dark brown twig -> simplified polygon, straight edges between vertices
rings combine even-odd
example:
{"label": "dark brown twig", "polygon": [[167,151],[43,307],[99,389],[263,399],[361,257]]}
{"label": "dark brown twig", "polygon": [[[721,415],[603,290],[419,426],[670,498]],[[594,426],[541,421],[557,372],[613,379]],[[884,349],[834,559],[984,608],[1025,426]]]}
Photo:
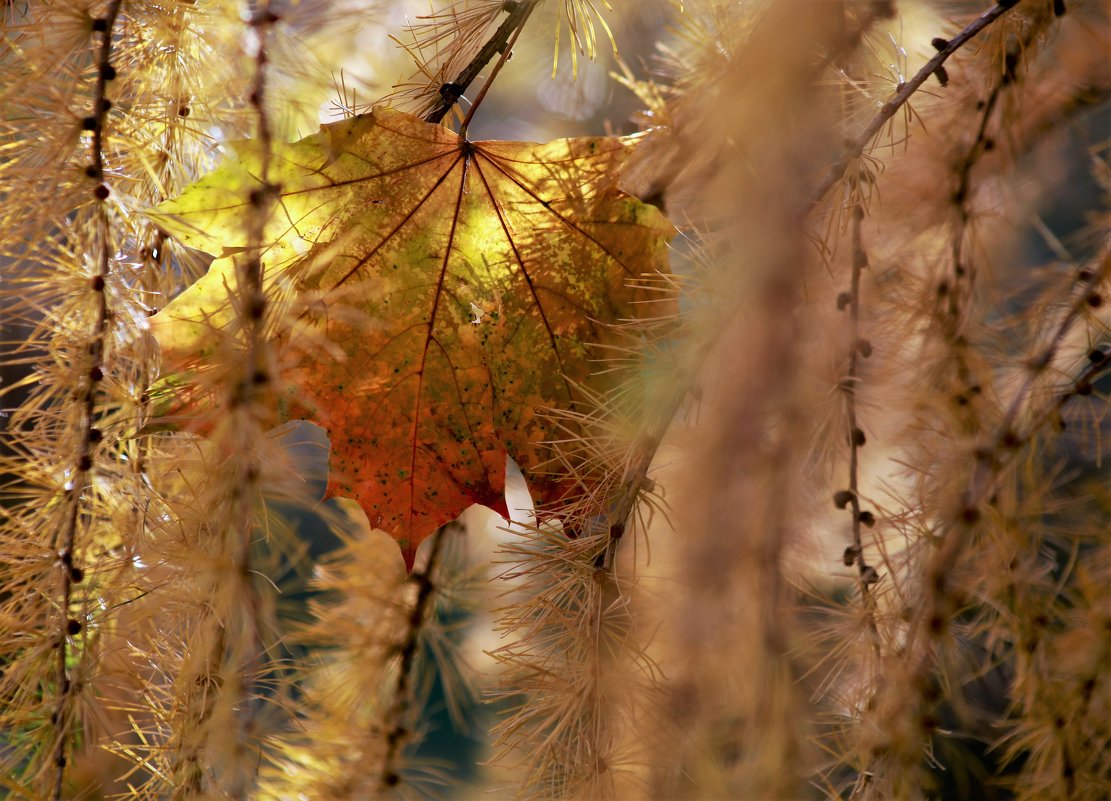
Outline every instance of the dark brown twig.
{"label": "dark brown twig", "polygon": [[443,85],[440,89],[441,100],[434,109],[425,116],[425,122],[439,123],[464,94],[469,86],[495,55],[502,54],[504,61],[508,56],[509,41],[524,25],[540,0],[506,0],[502,8],[509,12],[507,17],[474,57],[452,82]]}
{"label": "dark brown twig", "polygon": [[403,750],[412,732],[404,717],[406,711],[414,704],[415,672],[424,634],[434,611],[434,604],[438,595],[434,577],[438,569],[446,538],[457,531],[459,524],[453,521],[440,528],[434,536],[427,562],[421,570],[412,572],[408,580],[417,585],[417,596],[410,611],[404,639],[398,646],[399,664],[393,696],[386,719],[389,728],[386,733],[387,746],[380,775],[380,784],[384,791],[402,782],[398,766]]}
{"label": "dark brown twig", "polygon": [[850,164],[862,155],[873,139],[895,114],[928,79],[939,72],[946,60],[958,50],[1017,4],[1017,0],[1004,0],[985,12],[949,41],[908,81],[900,86],[894,96],[887,101],[859,135],[846,143],[842,153],[815,188],[808,202],[811,208],[817,205],[844,176]]}
{"label": "dark brown twig", "polygon": [[59,626],[56,659],[56,697],[52,714],[56,739],[52,752],[54,771],[51,800],[60,801],[64,789],[67,760],[67,729],[70,723],[66,708],[75,687],[68,677],[67,664],[70,657],[68,640],[83,630],[83,622],[68,616],[74,587],[83,580],[83,568],[76,564],[75,550],[81,503],[93,468],[93,453],[104,434],[96,424],[96,402],[99,386],[105,375],[103,360],[111,315],[108,307],[107,284],[111,271],[110,225],[105,202],[109,196],[108,187],[103,183],[104,159],[103,131],[111,104],[107,97],[107,85],[116,78],[115,68],[111,65],[112,31],[121,9],[122,0],[113,0],[104,16],[93,21],[93,29],[101,38],[97,54],[98,66],[92,113],[82,125],[93,133],[90,148],[91,161],[85,173],[97,182],[93,194],[98,203],[96,211],[97,235],[97,272],[92,281],[92,288],[97,298],[96,316],[88,347],[89,365],[81,418],[82,430],[77,464],[70,491],[70,503],[64,529],[60,535],[59,563],[61,567]]}
{"label": "dark brown twig", "polygon": [[859,450],[865,445],[865,434],[858,424],[857,383],[859,379],[859,358],[871,355],[871,346],[860,338],[860,291],[861,275],[868,262],[863,242],[862,225],[865,213],[862,204],[856,204],[853,209],[851,228],[852,244],[852,262],[849,298],[851,349],[848,362],[848,375],[843,387],[846,397],[850,451],[848,504],[852,514],[852,551],[846,554],[844,561],[850,566],[854,561],[858,569],[859,586],[876,655],[880,656],[878,633],[874,613],[874,600],[871,595],[871,586],[879,580],[876,569],[868,564],[863,550],[862,527],[874,525],[875,521],[872,511],[861,511],[859,495]]}

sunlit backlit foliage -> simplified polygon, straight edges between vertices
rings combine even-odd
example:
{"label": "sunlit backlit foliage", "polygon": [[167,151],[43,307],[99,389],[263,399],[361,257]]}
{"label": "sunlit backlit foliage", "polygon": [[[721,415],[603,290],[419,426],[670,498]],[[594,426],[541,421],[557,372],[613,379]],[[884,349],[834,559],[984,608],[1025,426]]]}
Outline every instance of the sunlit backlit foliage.
{"label": "sunlit backlit foliage", "polygon": [[[518,797],[524,799],[997,799],[1090,801],[1111,797],[1111,500],[1105,454],[1111,307],[1111,7],[1095,0],[694,0],[609,4],[588,1],[6,0],[0,15],[0,793],[14,799],[321,799]],[[583,97],[591,80],[590,111],[544,99]]]}

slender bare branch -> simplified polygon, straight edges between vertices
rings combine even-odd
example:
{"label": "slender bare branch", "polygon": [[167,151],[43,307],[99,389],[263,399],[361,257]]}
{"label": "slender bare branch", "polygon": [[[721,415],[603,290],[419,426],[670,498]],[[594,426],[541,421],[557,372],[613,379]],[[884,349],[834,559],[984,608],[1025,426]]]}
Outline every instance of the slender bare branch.
{"label": "slender bare branch", "polygon": [[903,107],[923,84],[941,69],[946,60],[1017,4],[1017,0],[1004,0],[985,12],[944,45],[910,80],[900,85],[893,97],[884,104],[860,134],[846,143],[842,153],[815,188],[810,198],[810,207],[819,204],[843,176],[851,163],[862,155],[873,139],[899,109]]}
{"label": "slender bare branch", "polygon": [[475,56],[452,82],[444,84],[440,89],[441,102],[425,117],[425,121],[438,124],[463,95],[471,84],[494,56],[500,53],[506,58],[510,39],[520,32],[540,0],[506,0],[502,7],[509,13],[507,17]]}

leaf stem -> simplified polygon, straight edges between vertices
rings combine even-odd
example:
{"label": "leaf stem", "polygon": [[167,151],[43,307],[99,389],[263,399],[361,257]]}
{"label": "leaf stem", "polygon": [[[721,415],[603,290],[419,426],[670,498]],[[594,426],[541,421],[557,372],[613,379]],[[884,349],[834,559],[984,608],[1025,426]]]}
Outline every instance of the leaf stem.
{"label": "leaf stem", "polygon": [[500,53],[501,57],[492,74],[464,120],[461,133],[465,133],[467,124],[497,73],[508,58],[512,47],[510,39],[514,42],[540,0],[506,0],[502,7],[509,12],[507,17],[475,56],[459,74],[453,82],[443,85],[440,90],[441,102],[423,119],[431,123],[439,123],[463,95],[467,89],[494,56]]}
{"label": "leaf stem", "polygon": [[472,117],[486,95],[491,85],[510,56],[531,11],[535,6],[531,5],[514,32],[511,38],[501,52],[500,57],[482,88],[469,109],[460,127],[459,135],[466,139],[466,132]]}

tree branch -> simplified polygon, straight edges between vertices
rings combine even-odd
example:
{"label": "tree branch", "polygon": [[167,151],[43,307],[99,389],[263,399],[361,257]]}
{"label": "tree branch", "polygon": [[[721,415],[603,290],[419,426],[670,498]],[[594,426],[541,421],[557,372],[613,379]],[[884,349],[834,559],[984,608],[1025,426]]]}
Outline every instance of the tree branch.
{"label": "tree branch", "polygon": [[901,85],[895,95],[882,106],[880,110],[859,135],[846,143],[842,154],[834,163],[811,195],[809,205],[812,209],[821,201],[844,175],[851,162],[860,156],[878,132],[926,81],[934,74],[944,75],[942,66],[947,59],[984,29],[1016,5],[1019,0],[1002,0],[962,30],[959,34],[950,40],[907,82]]}
{"label": "tree branch", "polygon": [[471,61],[459,74],[455,80],[440,87],[441,102],[423,119],[431,123],[439,123],[464,94],[469,86],[496,54],[505,52],[511,37],[521,29],[540,0],[507,0],[503,4],[503,9],[508,11],[508,16]]}
{"label": "tree branch", "polygon": [[62,530],[55,541],[55,549],[59,555],[60,578],[58,630],[55,655],[55,694],[51,716],[56,737],[52,750],[53,773],[50,800],[60,801],[65,787],[68,746],[73,733],[72,706],[76,684],[70,680],[68,664],[76,655],[69,647],[69,641],[83,631],[84,621],[69,616],[75,587],[84,579],[84,570],[76,561],[77,534],[81,525],[82,505],[90,491],[96,446],[103,440],[103,429],[97,418],[97,401],[102,391],[100,383],[105,378],[105,342],[109,335],[112,314],[108,300],[108,281],[112,273],[111,227],[106,202],[110,193],[104,181],[104,130],[111,104],[107,97],[108,84],[117,76],[112,64],[112,33],[121,9],[122,0],[113,0],[103,17],[95,18],[93,30],[101,39],[97,51],[97,72],[92,113],[83,123],[84,129],[91,130],[90,161],[85,174],[98,182],[93,192],[96,202],[96,273],[91,284],[95,297],[95,316],[87,347],[90,360],[86,386],[81,396],[81,434],[73,480],[66,497],[69,502]]}

